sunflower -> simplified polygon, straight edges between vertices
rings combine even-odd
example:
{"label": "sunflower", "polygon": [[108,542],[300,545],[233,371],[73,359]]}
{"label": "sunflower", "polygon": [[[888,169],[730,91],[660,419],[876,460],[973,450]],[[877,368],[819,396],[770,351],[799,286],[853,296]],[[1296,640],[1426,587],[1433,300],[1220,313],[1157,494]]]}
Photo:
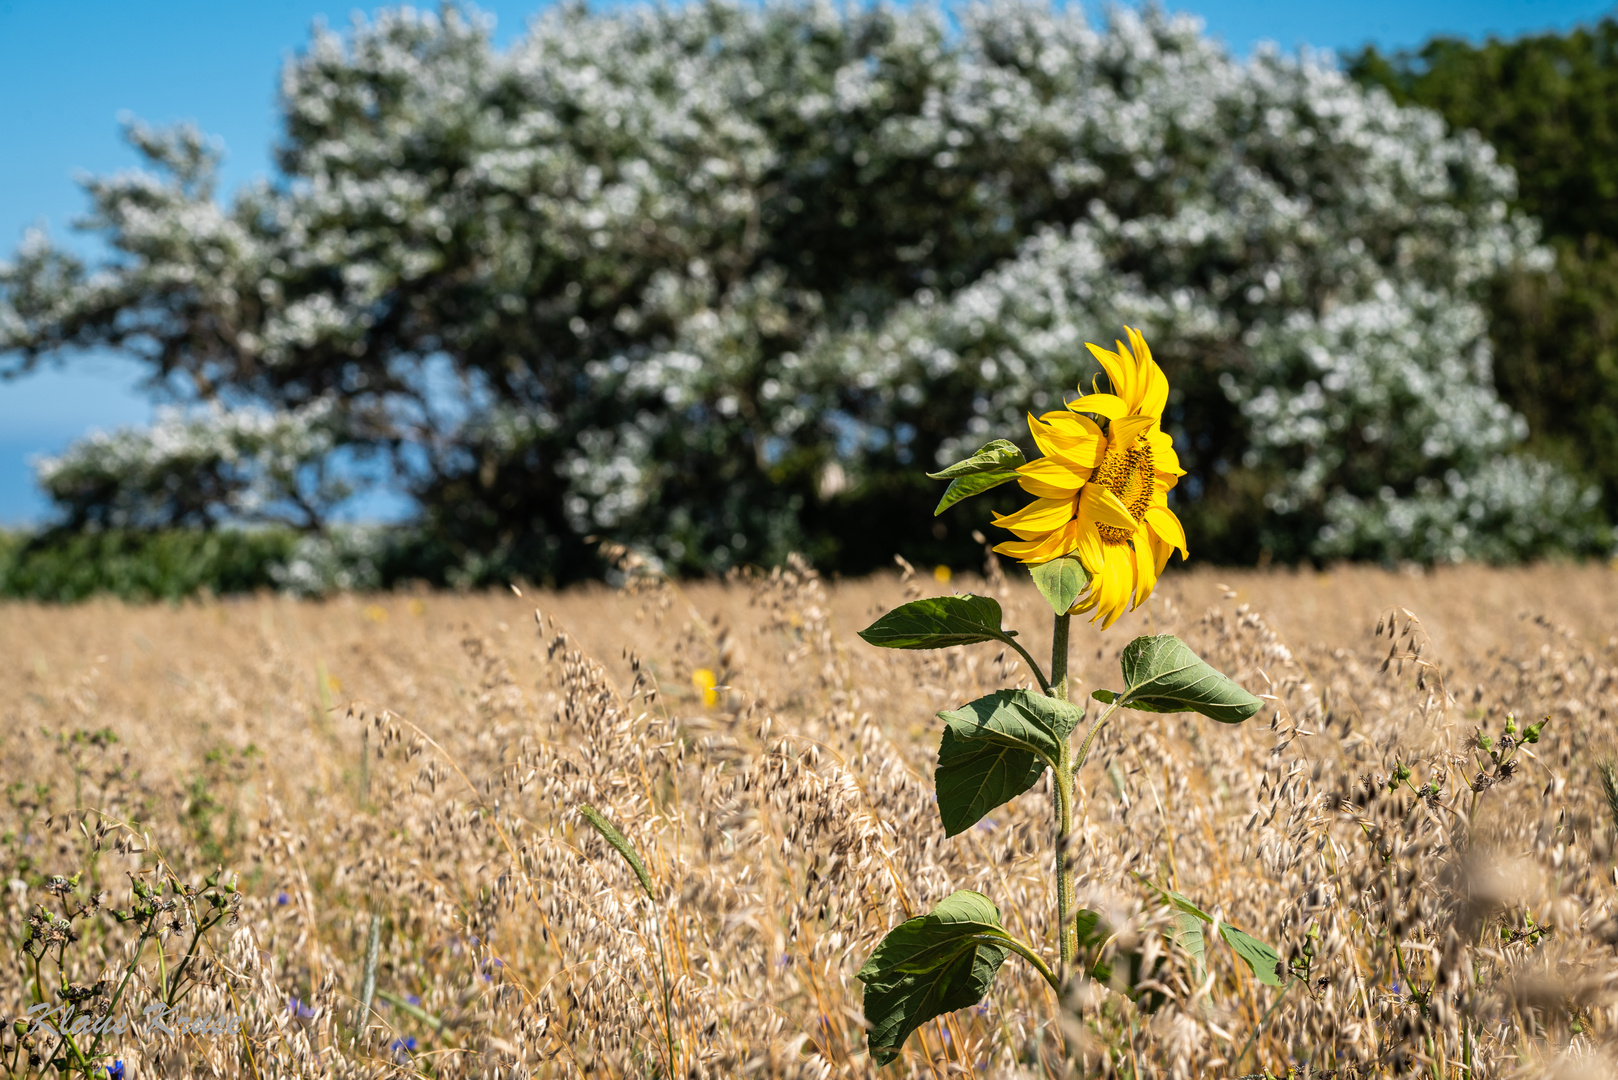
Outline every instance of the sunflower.
{"label": "sunflower", "polygon": [[1116,353],[1088,344],[1110,381],[1112,393],[1093,392],[1070,402],[1064,410],[1028,417],[1033,438],[1044,456],[1018,467],[1018,482],[1036,501],[1010,515],[995,515],[995,524],[1011,531],[1019,539],[1000,543],[994,550],[1029,564],[1039,564],[1070,554],[1076,555],[1092,578],[1073,611],[1096,611],[1092,619],[1108,628],[1128,606],[1138,607],[1151,593],[1173,550],[1188,556],[1183,527],[1166,503],[1166,494],[1183,474],[1170,437],[1160,426],[1169,384],[1140,333],[1126,326],[1128,345],[1118,341]]}

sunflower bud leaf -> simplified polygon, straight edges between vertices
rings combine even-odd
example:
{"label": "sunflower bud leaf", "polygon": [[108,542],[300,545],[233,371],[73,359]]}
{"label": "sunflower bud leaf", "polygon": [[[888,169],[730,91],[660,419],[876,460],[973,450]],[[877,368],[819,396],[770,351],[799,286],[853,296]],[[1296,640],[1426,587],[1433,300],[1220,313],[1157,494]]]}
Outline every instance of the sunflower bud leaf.
{"label": "sunflower bud leaf", "polygon": [[927,474],[932,479],[954,479],[966,476],[1009,469],[1013,470],[1026,462],[1021,450],[1008,440],[998,439],[985,444],[971,457],[956,463],[938,472]]}
{"label": "sunflower bud leaf", "polygon": [[1021,450],[1008,440],[998,439],[984,445],[977,453],[938,472],[927,474],[934,479],[947,479],[952,481],[935,509],[935,516],[961,500],[1001,485],[1017,478],[1016,468],[1026,463]]}
{"label": "sunflower bud leaf", "polygon": [[947,836],[955,836],[973,826],[993,810],[1035,786],[1047,765],[1055,766],[1060,757],[1062,743],[1082,719],[1082,709],[1070,703],[1028,690],[1002,690],[964,705],[959,709],[938,714],[946,724],[941,740],[935,777],[939,815]]}
{"label": "sunflower bud leaf", "polygon": [[1056,559],[1030,567],[1031,575],[1037,588],[1057,615],[1067,614],[1087,587],[1091,576],[1078,558],[1072,555],[1066,555]]}
{"label": "sunflower bud leaf", "polygon": [[1142,711],[1171,713],[1193,711],[1225,723],[1240,723],[1258,712],[1263,702],[1197,656],[1184,642],[1172,635],[1138,637],[1125,647],[1120,661],[1126,688],[1120,704]]}
{"label": "sunflower bud leaf", "polygon": [[1001,628],[1002,611],[997,601],[992,598],[973,594],[923,598],[907,603],[885,614],[858,635],[869,644],[880,647],[904,649],[936,649],[995,640],[1011,643],[1017,632]]}
{"label": "sunflower bud leaf", "polygon": [[863,1002],[871,1056],[879,1066],[895,1060],[907,1038],[929,1019],[979,1003],[987,993],[1011,949],[996,906],[986,896],[971,890],[960,890],[943,899],[929,914],[910,919],[890,930],[855,976],[865,984]]}

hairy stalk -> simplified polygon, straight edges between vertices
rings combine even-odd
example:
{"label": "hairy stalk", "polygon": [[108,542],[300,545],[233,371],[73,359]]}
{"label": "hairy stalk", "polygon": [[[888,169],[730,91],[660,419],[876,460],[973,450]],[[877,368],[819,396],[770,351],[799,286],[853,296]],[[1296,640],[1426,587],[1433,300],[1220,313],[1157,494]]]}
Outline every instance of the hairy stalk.
{"label": "hairy stalk", "polygon": [[[1052,654],[1050,680],[1046,687],[1046,691],[1049,695],[1065,701],[1069,700],[1067,672],[1069,653],[1070,614],[1063,614],[1055,617],[1053,631]],[[1037,676],[1038,672],[1037,664],[1033,664]]]}
{"label": "hairy stalk", "polygon": [[[1056,816],[1056,862],[1057,924],[1060,982],[1065,983],[1076,958],[1077,947],[1074,884],[1068,851],[1072,827],[1074,774],[1071,745],[1067,739],[1063,739],[1053,781]],[[1050,695],[1064,701],[1068,699],[1068,667],[1070,615],[1062,614],[1055,617],[1052,650]]]}

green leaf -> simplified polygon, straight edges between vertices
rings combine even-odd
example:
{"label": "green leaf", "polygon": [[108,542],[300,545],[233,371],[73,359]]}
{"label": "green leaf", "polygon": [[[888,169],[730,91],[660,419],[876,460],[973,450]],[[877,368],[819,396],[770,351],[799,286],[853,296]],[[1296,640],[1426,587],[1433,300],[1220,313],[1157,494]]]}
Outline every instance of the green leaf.
{"label": "green leaf", "polygon": [[932,479],[956,479],[961,477],[1006,469],[1014,469],[1026,463],[1022,451],[1008,440],[998,439],[985,444],[971,457],[956,463],[938,472],[926,474]]}
{"label": "green leaf", "polygon": [[1111,704],[1116,700],[1118,696],[1115,692],[1104,689],[1098,689],[1091,692],[1091,696],[1093,699],[1106,704]]}
{"label": "green leaf", "polygon": [[984,895],[964,889],[945,898],[929,914],[908,920],[891,930],[856,975],[864,984],[864,1007],[870,1053],[879,1066],[895,1060],[906,1039],[922,1024],[940,1015],[973,1005],[984,999],[1009,951],[998,908]]}
{"label": "green leaf", "polygon": [[1200,967],[1205,959],[1205,942],[1200,926],[1193,926],[1201,921],[1214,924],[1220,937],[1227,942],[1260,981],[1268,985],[1279,987],[1285,985],[1284,966],[1278,953],[1267,945],[1236,927],[1215,919],[1183,895],[1158,885],[1137,873],[1135,877],[1179,911],[1173,938],[1190,952]]}
{"label": "green leaf", "polygon": [[938,714],[945,722],[935,774],[938,808],[947,836],[955,836],[971,827],[992,810],[1032,788],[1048,764],[1054,767],[1060,757],[1060,746],[1082,717],[1082,710],[1067,702],[1025,690],[1003,690],[976,700],[959,709]]}
{"label": "green leaf", "polygon": [[953,480],[935,508],[935,516],[939,515],[955,503],[1017,479],[1018,475],[1013,469],[979,473]]}
{"label": "green leaf", "polygon": [[1002,439],[992,441],[984,446],[974,455],[939,472],[927,474],[932,478],[952,481],[935,509],[935,517],[955,503],[1018,478],[1015,470],[1025,463],[1024,455],[1013,443]]}
{"label": "green leaf", "polygon": [[1068,613],[1089,584],[1090,575],[1078,558],[1072,555],[1065,556],[1031,567],[1031,574],[1036,587],[1056,614],[1061,615]]}
{"label": "green leaf", "polygon": [[1140,636],[1125,647],[1120,661],[1126,688],[1121,704],[1143,711],[1164,712],[1194,711],[1221,722],[1238,723],[1246,720],[1262,708],[1263,702],[1202,660],[1174,635]]}
{"label": "green leaf", "polygon": [[1201,921],[1196,916],[1180,910],[1175,916],[1176,926],[1171,939],[1192,957],[1194,965],[1194,971],[1200,980],[1205,963],[1206,945]]}
{"label": "green leaf", "polygon": [[581,804],[578,808],[579,812],[622,857],[635,874],[649,898],[655,899],[649,874],[641,858],[623,834],[606,818],[588,804]]}
{"label": "green leaf", "polygon": [[934,649],[997,640],[1009,643],[1015,632],[1001,628],[1002,612],[999,603],[992,598],[971,594],[926,598],[907,603],[887,613],[858,634],[868,643],[880,647],[904,649]]}
{"label": "green leaf", "polygon": [[1222,922],[1218,924],[1218,933],[1247,965],[1259,981],[1271,986],[1280,987],[1285,986],[1284,966],[1278,953],[1267,945],[1233,926]]}

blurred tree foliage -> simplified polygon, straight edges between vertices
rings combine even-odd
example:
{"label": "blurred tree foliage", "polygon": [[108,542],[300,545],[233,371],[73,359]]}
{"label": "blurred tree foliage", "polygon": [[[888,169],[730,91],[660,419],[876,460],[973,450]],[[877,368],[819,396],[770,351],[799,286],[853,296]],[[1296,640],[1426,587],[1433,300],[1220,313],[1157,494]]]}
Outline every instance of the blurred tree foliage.
{"label": "blurred tree foliage", "polygon": [[415,548],[304,544],[287,580],[314,583],[333,565],[360,582],[407,572],[474,584],[514,576],[563,582],[598,572],[590,537],[627,541],[687,573],[776,561],[794,549],[845,573],[887,564],[893,554],[962,566],[980,557],[971,535],[1010,489],[934,521],[938,487],[923,474],[997,436],[1029,443],[1025,413],[1057,408],[1098,370],[1082,346],[1138,326],[1155,347],[1175,389],[1165,416],[1188,474],[1174,494],[1199,560],[1513,558],[1601,548],[1606,535],[1580,487],[1519,452],[1525,424],[1495,393],[1482,299],[1501,271],[1539,259],[1530,219],[1508,208],[1512,179],[1481,140],[1364,89],[1330,65],[1266,51],[1237,61],[1190,20],[1120,9],[1098,27],[1077,8],[1011,0],[955,7],[708,2],[595,12],[573,3],[548,6],[506,51],[466,9],[384,11],[343,35],[321,29],[283,71],[277,176],[222,198],[215,192],[219,149],[193,128],[129,129],[147,168],[88,180],[89,217],[111,257],[94,264],[36,234],[0,270],[0,361],[14,372],[97,345],[138,355],[159,382],[219,411],[81,445],[42,467],[65,518],[101,528],[208,520],[193,495],[319,534],[342,487],[313,474],[315,454],[387,457],[420,506]]}
{"label": "blurred tree foliage", "polygon": [[1505,400],[1528,419],[1533,450],[1599,482],[1608,508],[1618,502],[1618,339],[1618,21],[1610,17],[1563,34],[1544,34],[1476,45],[1450,37],[1435,38],[1416,51],[1384,55],[1371,46],[1349,60],[1347,69],[1362,84],[1385,87],[1399,103],[1425,106],[1439,111],[1453,130],[1476,130],[1517,173],[1517,206],[1540,220],[1557,260],[1549,272],[1514,266],[1496,280],[1488,304],[1498,386]]}

